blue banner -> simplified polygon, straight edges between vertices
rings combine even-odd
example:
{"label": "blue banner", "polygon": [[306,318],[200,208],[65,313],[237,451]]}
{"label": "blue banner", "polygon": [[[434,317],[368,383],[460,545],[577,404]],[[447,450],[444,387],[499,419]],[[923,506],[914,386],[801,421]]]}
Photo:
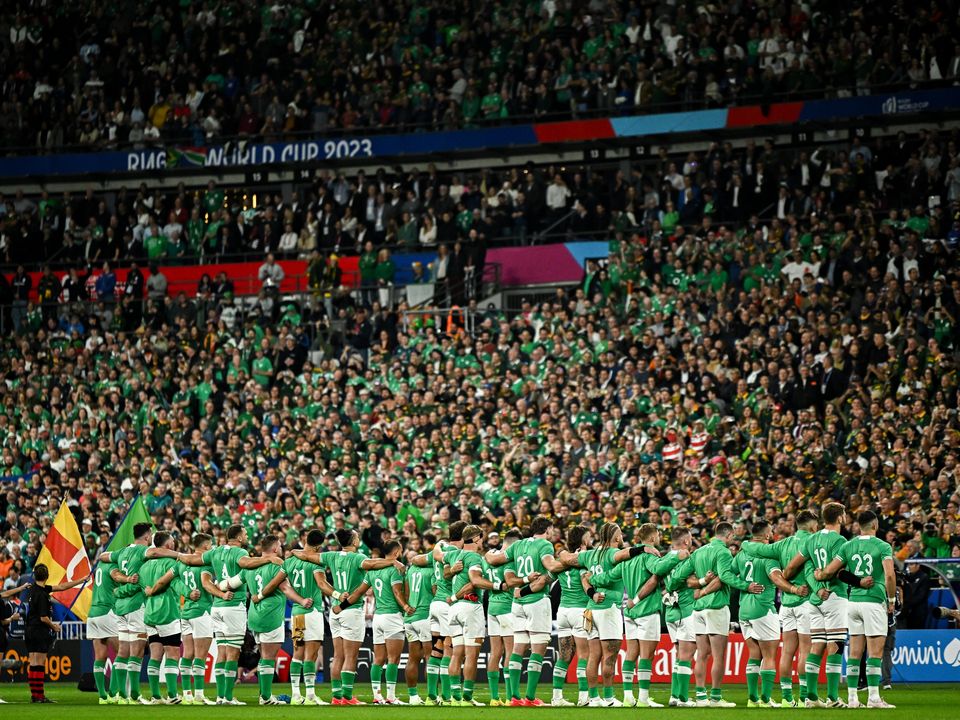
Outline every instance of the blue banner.
{"label": "blue banner", "polygon": [[[209,147],[158,147],[139,150],[57,154],[0,158],[0,178],[44,178],[59,175],[109,174],[162,172],[171,168],[255,168],[356,159],[401,157],[405,155],[481,151],[500,152],[547,143],[582,141],[597,138],[654,136],[722,129],[739,123],[731,122],[731,116],[750,117],[751,106],[737,108],[654,114],[559,123],[548,123],[446,131],[320,139],[267,144],[239,142]],[[922,114],[960,108],[960,86],[935,89],[897,92],[876,95],[780,104],[764,109],[763,117],[778,109],[782,110],[780,124],[800,122]],[[582,125],[601,135],[581,134]]]}
{"label": "blue banner", "polygon": [[960,682],[960,630],[898,630],[896,634],[896,645],[892,653],[894,682]]}
{"label": "blue banner", "polygon": [[888,94],[810,101],[804,103],[799,118],[801,122],[809,121],[874,116],[884,116],[944,111],[960,107],[960,86],[939,89],[893,92]]}

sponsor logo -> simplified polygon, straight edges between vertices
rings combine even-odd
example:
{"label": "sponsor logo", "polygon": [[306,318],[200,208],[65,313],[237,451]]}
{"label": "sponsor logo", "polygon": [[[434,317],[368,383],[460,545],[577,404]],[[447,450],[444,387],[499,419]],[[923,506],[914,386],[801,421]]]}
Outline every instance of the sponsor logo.
{"label": "sponsor logo", "polygon": [[926,100],[917,100],[907,97],[890,96],[883,101],[881,107],[881,111],[883,115],[896,114],[918,113],[929,109],[931,105],[930,101]]}
{"label": "sponsor logo", "polygon": [[925,642],[920,639],[897,646],[891,653],[892,660],[895,665],[910,666],[941,666],[960,667],[960,638],[955,638],[945,645],[939,640],[934,643]]}
{"label": "sponsor logo", "polygon": [[953,667],[960,667],[960,638],[955,638],[950,641],[944,649],[943,654],[944,662]]}

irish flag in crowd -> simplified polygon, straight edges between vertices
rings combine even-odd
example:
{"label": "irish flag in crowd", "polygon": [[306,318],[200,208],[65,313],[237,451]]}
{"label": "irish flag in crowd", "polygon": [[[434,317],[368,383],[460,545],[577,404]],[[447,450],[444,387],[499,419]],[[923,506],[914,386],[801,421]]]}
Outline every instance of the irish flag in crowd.
{"label": "irish flag in crowd", "polygon": [[[38,564],[45,564],[49,571],[49,581],[51,585],[67,582],[89,576],[91,571],[91,565],[85,551],[82,536],[73,515],[68,508],[67,503],[63,502],[55,518],[53,526],[48,533],[43,547],[37,560]],[[53,597],[82,620],[87,620],[92,598],[92,587],[88,582],[84,585],[54,594]]]}
{"label": "irish flag in crowd", "polygon": [[134,539],[134,528],[137,524],[144,523],[153,524],[151,517],[144,503],[142,496],[138,496],[128,509],[121,523],[107,547],[107,551],[116,552],[133,543]]}

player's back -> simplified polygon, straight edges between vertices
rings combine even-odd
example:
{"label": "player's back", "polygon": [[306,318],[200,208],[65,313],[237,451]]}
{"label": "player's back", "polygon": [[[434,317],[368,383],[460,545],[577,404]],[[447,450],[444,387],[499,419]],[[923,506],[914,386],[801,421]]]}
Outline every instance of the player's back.
{"label": "player's back", "polygon": [[779,568],[780,563],[772,559],[755,556],[741,549],[733,559],[733,569],[742,580],[747,583],[757,583],[763,585],[764,589],[761,593],[755,594],[740,591],[739,609],[741,620],[753,620],[775,611],[775,604],[776,588],[770,580],[770,575],[774,568]]}
{"label": "player's back", "polygon": [[[241,575],[242,570],[239,564],[240,558],[247,556],[249,552],[238,546],[220,545],[204,553],[202,557],[203,562],[210,566],[212,574],[216,582],[223,583],[234,577]],[[242,606],[246,600],[246,592],[243,587],[234,592],[232,599],[228,600],[217,597],[212,602],[212,607]]]}
{"label": "player's back", "polygon": [[[163,591],[151,595],[145,598],[145,609],[144,620],[148,626],[164,625],[172,622],[179,617],[179,596],[169,584]],[[176,570],[177,560],[170,558],[155,558],[144,562],[139,571],[139,583],[141,588],[145,589],[154,585],[171,570]]]}
{"label": "player's back", "polygon": [[429,607],[434,598],[433,587],[434,572],[432,567],[422,567],[414,565],[408,568],[405,578],[408,590],[408,602],[415,610],[412,616],[405,618],[407,622],[423,620],[429,616]]}
{"label": "player's back", "polygon": [[268,563],[257,568],[242,570],[242,577],[248,593],[252,596],[256,594],[260,596],[260,603],[250,602],[248,624],[252,632],[267,632],[276,629],[278,620],[282,623],[287,600],[284,595],[279,589],[275,590],[269,595],[263,596],[264,590],[282,570],[280,566],[272,563]]}
{"label": "player's back", "polygon": [[308,609],[297,603],[293,604],[292,615],[298,615],[322,611],[323,605],[323,595],[315,579],[314,571],[318,570],[318,566],[292,556],[284,560],[284,570],[292,588],[305,599],[313,599],[313,607]]}
{"label": "player's back", "polygon": [[351,593],[362,583],[364,576],[362,565],[365,559],[359,552],[329,551],[321,554],[321,559],[323,566],[329,569],[332,579],[332,585],[337,594]]}
{"label": "player's back", "polygon": [[846,542],[839,553],[847,569],[859,578],[872,577],[873,585],[869,588],[851,587],[849,599],[854,602],[863,602],[884,603],[888,600],[885,583],[885,572],[883,566],[884,561],[893,557],[892,547],[886,542],[874,536],[861,535]]}
{"label": "player's back", "polygon": [[[205,572],[214,577],[209,566],[196,567],[178,563],[176,570],[184,597],[184,601],[181,610],[181,618],[188,620],[197,618],[210,611],[212,606],[213,598],[202,586],[202,574]],[[199,592],[199,598],[195,601],[191,599],[190,594],[195,590]]]}
{"label": "player's back", "polygon": [[582,576],[587,571],[581,568],[573,567],[565,570],[558,574],[557,581],[560,588],[560,607],[577,608],[586,608],[588,604],[589,599],[583,587],[582,580]]}
{"label": "player's back", "polygon": [[101,560],[97,565],[94,577],[91,605],[88,617],[97,617],[105,615],[114,610],[115,602],[114,591],[117,586],[111,575],[112,570],[119,569],[115,562],[108,562]]}
{"label": "player's back", "polygon": [[[526,577],[533,573],[548,574],[542,560],[545,555],[552,555],[554,550],[553,545],[544,538],[525,538],[514,543],[507,549],[506,554],[514,566],[516,574],[521,577]],[[518,604],[532,604],[546,596],[549,586],[545,586],[545,588],[537,592],[526,595],[516,600]]]}
{"label": "player's back", "polygon": [[400,609],[393,592],[393,585],[402,582],[402,578],[396,568],[390,567],[369,571],[365,574],[365,582],[371,586],[375,604],[375,615],[399,613]]}
{"label": "player's back", "polygon": [[[815,570],[821,570],[826,568],[834,558],[839,557],[840,550],[846,542],[842,535],[832,530],[823,529],[809,536],[802,553],[810,562]],[[846,597],[846,585],[835,577],[831,581],[821,582],[816,582],[817,589],[824,588],[843,597]],[[810,602],[814,605],[818,605],[823,602],[816,593],[811,593]]]}

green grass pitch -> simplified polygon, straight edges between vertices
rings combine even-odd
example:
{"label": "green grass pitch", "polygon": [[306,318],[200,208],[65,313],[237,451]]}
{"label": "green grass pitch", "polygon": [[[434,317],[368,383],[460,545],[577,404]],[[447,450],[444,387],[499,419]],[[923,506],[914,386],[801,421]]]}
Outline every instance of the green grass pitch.
{"label": "green grass pitch", "polygon": [[[893,720],[957,720],[960,716],[960,685],[927,685],[898,686],[883,693],[885,699],[897,706],[895,710],[843,710],[746,709],[746,691],[743,685],[725,686],[724,697],[738,703],[738,708],[726,709],[701,708],[691,709],[664,708],[660,709],[632,708],[615,709],[585,708],[479,708],[387,707],[369,705],[360,707],[320,707],[294,706],[262,707],[257,704],[257,687],[251,683],[238,686],[236,696],[249,704],[245,707],[185,706],[99,706],[96,693],[81,693],[71,684],[47,684],[47,695],[60,704],[54,705],[32,705],[29,701],[29,691],[26,684],[0,684],[0,697],[10,704],[0,706],[0,717],[22,720],[48,720],[54,717],[66,717],[72,720],[103,720],[109,717],[148,717],[209,718],[215,720],[275,715],[279,717],[344,714],[356,720],[420,720],[428,716],[443,717],[468,713],[474,717],[499,718],[512,720],[559,711],[570,720],[584,720],[610,714],[628,714],[638,716],[710,719],[715,717],[730,718],[756,714],[766,717],[794,717],[813,718],[842,715],[879,716]],[[669,687],[655,685],[651,692],[654,699],[666,703]],[[359,688],[358,698],[369,702],[371,695],[368,686]],[[279,683],[273,688],[276,694],[289,693],[289,685]],[[550,688],[544,687],[539,696],[547,703],[551,695]],[[329,701],[329,685],[320,690],[320,696]],[[479,700],[486,702],[487,694],[484,689],[476,694]],[[567,699],[575,701],[576,691],[567,689]],[[861,692],[861,703],[866,701],[866,692]],[[842,685],[841,696],[845,698],[847,689]],[[397,692],[400,698],[407,697],[405,692]]]}

